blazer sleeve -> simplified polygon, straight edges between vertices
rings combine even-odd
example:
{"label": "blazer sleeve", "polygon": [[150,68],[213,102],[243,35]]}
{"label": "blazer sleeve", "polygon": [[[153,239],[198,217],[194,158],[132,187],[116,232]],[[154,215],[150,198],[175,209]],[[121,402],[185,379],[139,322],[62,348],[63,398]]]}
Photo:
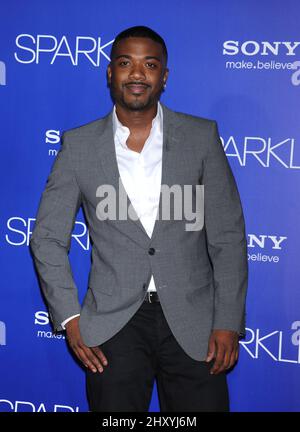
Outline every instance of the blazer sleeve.
{"label": "blazer sleeve", "polygon": [[213,329],[224,329],[236,331],[241,335],[245,335],[245,306],[248,283],[248,271],[247,248],[244,217],[240,198],[236,183],[220,139],[217,123],[212,120],[207,152],[204,162],[203,182],[204,186],[204,215],[208,252],[212,263],[214,279],[214,316]]}
{"label": "blazer sleeve", "polygon": [[55,160],[40,201],[33,232],[30,241],[30,247],[39,278],[42,291],[47,301],[50,319],[53,323],[55,332],[63,329],[61,323],[69,317],[80,313],[81,306],[78,300],[78,291],[74,281],[68,256],[71,242],[71,236],[75,222],[75,218],[81,204],[81,195],[72,166],[70,154],[68,132],[65,132],[62,137],[60,149]]}

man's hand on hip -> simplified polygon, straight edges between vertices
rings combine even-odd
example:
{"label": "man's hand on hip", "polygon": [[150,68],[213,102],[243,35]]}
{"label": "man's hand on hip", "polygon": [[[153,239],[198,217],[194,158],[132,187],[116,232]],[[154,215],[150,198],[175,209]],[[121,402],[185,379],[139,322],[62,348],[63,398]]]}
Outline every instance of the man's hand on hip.
{"label": "man's hand on hip", "polygon": [[102,351],[98,346],[94,347],[87,347],[84,343],[81,337],[79,326],[79,321],[80,317],[78,316],[69,321],[66,325],[66,329],[67,339],[70,346],[80,361],[93,372],[97,372],[97,368],[99,372],[103,372],[103,365],[107,365],[108,363],[106,358]]}
{"label": "man's hand on hip", "polygon": [[239,350],[239,335],[236,331],[224,330],[213,330],[210,337],[208,347],[208,351],[206,361],[209,362],[214,358],[215,358],[214,364],[210,372],[212,374],[218,374],[224,371],[224,370],[229,369],[234,365],[238,358]]}

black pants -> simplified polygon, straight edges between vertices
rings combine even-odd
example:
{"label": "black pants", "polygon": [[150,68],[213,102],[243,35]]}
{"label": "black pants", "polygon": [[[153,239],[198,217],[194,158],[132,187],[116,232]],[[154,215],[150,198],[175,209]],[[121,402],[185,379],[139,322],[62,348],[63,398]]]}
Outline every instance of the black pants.
{"label": "black pants", "polygon": [[229,411],[229,401],[227,381],[225,372],[213,376],[209,372],[213,362],[197,361],[186,354],[174,337],[164,316],[160,302],[150,303],[144,301],[137,312],[119,332],[100,346],[108,360],[108,366],[104,366],[104,371],[94,373],[86,369],[86,381],[87,393],[90,411],[103,412],[148,412],[153,390],[154,380],[157,379],[157,388],[161,412],[191,411],[198,412],[225,412]]}

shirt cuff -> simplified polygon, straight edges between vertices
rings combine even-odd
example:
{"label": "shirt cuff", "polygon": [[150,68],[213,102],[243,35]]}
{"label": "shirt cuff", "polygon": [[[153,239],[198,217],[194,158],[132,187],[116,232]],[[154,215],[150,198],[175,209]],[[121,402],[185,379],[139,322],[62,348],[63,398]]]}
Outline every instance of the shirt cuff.
{"label": "shirt cuff", "polygon": [[77,316],[80,316],[80,314],[75,314],[77,315],[74,315],[68,318],[61,323],[62,328],[65,330],[65,324]]}

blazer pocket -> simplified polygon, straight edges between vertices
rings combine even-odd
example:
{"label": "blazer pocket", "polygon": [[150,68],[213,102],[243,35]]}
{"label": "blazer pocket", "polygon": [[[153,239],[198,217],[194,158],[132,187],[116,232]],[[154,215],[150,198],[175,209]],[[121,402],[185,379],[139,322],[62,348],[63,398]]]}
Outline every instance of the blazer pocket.
{"label": "blazer pocket", "polygon": [[104,273],[98,271],[93,269],[90,273],[89,276],[88,286],[93,289],[94,292],[100,292],[109,295],[113,295],[113,283],[114,279],[113,279],[112,275]]}

